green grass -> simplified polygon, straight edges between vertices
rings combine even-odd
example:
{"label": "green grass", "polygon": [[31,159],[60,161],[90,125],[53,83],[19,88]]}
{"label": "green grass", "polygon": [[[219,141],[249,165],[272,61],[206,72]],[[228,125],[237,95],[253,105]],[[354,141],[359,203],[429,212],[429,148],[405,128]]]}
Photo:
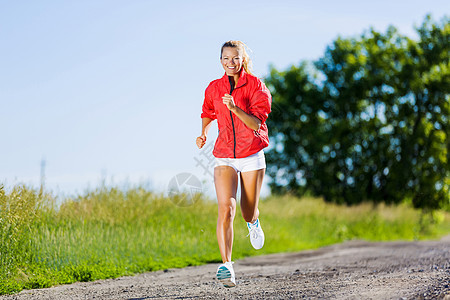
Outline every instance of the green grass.
{"label": "green grass", "polygon": [[[55,197],[50,194],[43,194],[23,186],[16,186],[8,194],[0,186],[0,294],[12,293],[25,289],[49,287],[53,285],[115,277],[149,271],[221,261],[215,234],[217,207],[214,202],[199,198],[194,205],[186,206],[175,205],[171,200],[141,187],[131,188],[125,191],[117,188],[101,188],[67,200],[59,208],[55,206]],[[406,205],[392,206],[366,204],[350,207],[329,204],[318,199],[283,196],[264,199],[260,202],[261,222],[266,235],[266,242],[263,250],[255,251],[249,243],[245,223],[238,213],[235,222],[235,238],[233,259],[254,255],[311,249],[351,239],[362,239],[374,241],[427,239],[439,237],[450,232],[450,213],[441,211],[430,215],[424,215]]]}

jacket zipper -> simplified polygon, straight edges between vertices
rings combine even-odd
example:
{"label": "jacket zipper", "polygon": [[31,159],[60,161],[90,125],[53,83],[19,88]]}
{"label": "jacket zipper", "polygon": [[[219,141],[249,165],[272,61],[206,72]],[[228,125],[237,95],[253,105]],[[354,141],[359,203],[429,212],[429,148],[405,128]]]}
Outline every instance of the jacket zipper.
{"label": "jacket zipper", "polygon": [[[231,111],[229,111],[231,119],[233,131],[233,138],[234,146],[233,151],[234,157],[236,160],[236,139],[235,128],[234,124],[233,115]],[[230,85],[230,94],[231,96],[234,89],[234,85],[232,84],[231,77],[229,77]]]}

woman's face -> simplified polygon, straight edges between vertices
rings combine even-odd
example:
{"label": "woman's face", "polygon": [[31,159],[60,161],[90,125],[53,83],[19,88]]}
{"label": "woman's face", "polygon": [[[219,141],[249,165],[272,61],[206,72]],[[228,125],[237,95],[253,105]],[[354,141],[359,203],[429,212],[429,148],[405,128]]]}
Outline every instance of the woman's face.
{"label": "woman's face", "polygon": [[241,53],[238,48],[230,47],[225,47],[222,52],[221,63],[225,71],[228,76],[232,76],[235,75],[239,73],[242,67],[243,63],[243,57]]}

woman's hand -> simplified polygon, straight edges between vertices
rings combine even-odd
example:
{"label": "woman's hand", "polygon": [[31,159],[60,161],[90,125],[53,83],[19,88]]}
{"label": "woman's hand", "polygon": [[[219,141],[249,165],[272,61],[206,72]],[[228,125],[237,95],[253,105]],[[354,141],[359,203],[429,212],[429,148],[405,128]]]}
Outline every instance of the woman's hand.
{"label": "woman's hand", "polygon": [[222,97],[223,101],[223,105],[224,103],[230,111],[235,112],[235,111],[237,107],[234,102],[234,100],[232,96],[228,94],[226,94]]}
{"label": "woman's hand", "polygon": [[197,136],[196,143],[197,145],[200,150],[205,144],[206,142],[206,135],[202,135],[198,137]]}

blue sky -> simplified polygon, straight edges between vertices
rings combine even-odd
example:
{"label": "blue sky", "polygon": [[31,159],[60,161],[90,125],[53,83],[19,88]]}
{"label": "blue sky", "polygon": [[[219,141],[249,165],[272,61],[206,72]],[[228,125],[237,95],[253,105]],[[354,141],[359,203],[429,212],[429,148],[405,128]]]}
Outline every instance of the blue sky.
{"label": "blue sky", "polygon": [[[98,185],[103,177],[109,184],[148,183],[156,190],[165,191],[171,178],[181,172],[192,173],[204,182],[204,191],[213,195],[212,178],[196,161],[209,158],[195,147],[195,140],[201,129],[200,113],[204,90],[210,81],[223,75],[218,59],[221,43],[231,39],[243,40],[253,51],[252,55],[256,76],[265,77],[271,64],[280,70],[304,60],[314,60],[322,55],[326,47],[339,35],[346,37],[357,36],[370,27],[383,32],[392,23],[402,34],[415,37],[413,26],[420,25],[428,12],[437,20],[450,11],[450,1],[247,1],[225,2],[203,1],[100,1],[96,0],[66,1],[0,1],[0,125],[3,130],[0,149],[0,182],[9,186],[19,183],[39,186],[41,160],[45,159],[46,187],[59,194],[73,194]],[[209,144],[215,140],[217,128],[213,126],[210,131]]]}

